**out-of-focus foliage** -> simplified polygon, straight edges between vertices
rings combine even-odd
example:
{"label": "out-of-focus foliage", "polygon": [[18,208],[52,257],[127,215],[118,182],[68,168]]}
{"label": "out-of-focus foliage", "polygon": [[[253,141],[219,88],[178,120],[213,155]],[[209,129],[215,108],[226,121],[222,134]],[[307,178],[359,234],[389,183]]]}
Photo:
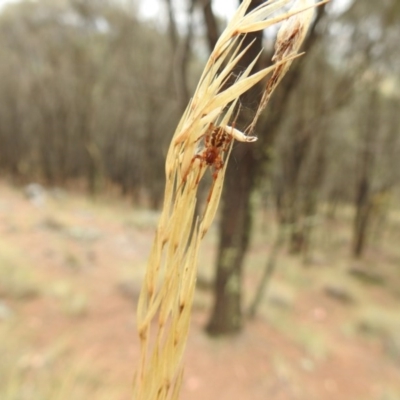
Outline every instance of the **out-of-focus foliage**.
{"label": "out-of-focus foliage", "polygon": [[100,189],[105,180],[119,184],[124,192],[139,196],[144,190],[156,206],[163,192],[164,169],[164,154],[179,116],[172,76],[172,53],[167,38],[153,27],[138,21],[134,15],[114,2],[96,1],[37,1],[10,5],[0,15],[0,151],[0,167],[18,177],[27,179],[44,178],[49,184],[62,183],[72,178],[85,178],[92,192]]}
{"label": "out-of-focus foliage", "polygon": [[[0,14],[0,170],[22,181],[42,180],[51,185],[77,180],[85,182],[91,192],[97,192],[110,182],[139,201],[147,199],[152,207],[158,207],[162,199],[164,183],[164,165],[166,149],[184,106],[179,90],[183,60],[181,44],[187,45],[195,56],[200,35],[206,28],[195,29],[193,40],[185,42],[179,24],[175,28],[175,38],[165,26],[160,28],[138,19],[134,8],[123,7],[123,2],[101,0],[41,0],[8,5]],[[356,209],[353,253],[359,253],[360,241],[376,208],[385,208],[400,179],[399,150],[399,106],[400,98],[398,38],[400,34],[400,10],[397,0],[378,2],[332,0],[317,27],[314,46],[301,61],[305,64],[298,84],[283,103],[270,108],[284,116],[278,126],[265,126],[266,131],[280,131],[268,149],[268,173],[257,180],[271,186],[282,222],[293,228],[292,250],[297,252],[307,241],[307,230],[314,224],[320,204],[329,204],[332,216],[338,202],[354,203]],[[196,2],[197,12],[203,5]],[[190,5],[190,1],[175,6]]]}
{"label": "out-of-focus foliage", "polygon": [[[310,230],[316,224],[319,216],[318,205],[330,204],[329,212],[332,217],[338,202],[353,203],[357,212],[354,218],[353,255],[361,256],[374,218],[387,212],[390,199],[400,181],[400,161],[398,155],[400,148],[399,115],[397,111],[400,105],[400,84],[398,70],[400,52],[395,48],[400,32],[400,26],[397,22],[400,18],[400,11],[396,0],[379,3],[354,1],[349,3],[349,8],[339,13],[334,12],[335,6],[327,15],[324,22],[326,33],[321,35],[311,54],[307,54],[299,87],[290,97],[288,117],[282,125],[277,144],[272,153],[274,157],[274,192],[281,222],[288,225],[290,232],[290,248],[293,252],[308,251]],[[339,1],[332,0],[332,6],[339,5]]]}

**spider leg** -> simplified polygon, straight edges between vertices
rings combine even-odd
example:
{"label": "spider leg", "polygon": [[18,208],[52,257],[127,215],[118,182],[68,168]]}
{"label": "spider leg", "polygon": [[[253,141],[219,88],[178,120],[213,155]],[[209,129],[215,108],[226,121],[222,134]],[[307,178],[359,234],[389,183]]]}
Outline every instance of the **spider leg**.
{"label": "spider leg", "polygon": [[213,174],[213,181],[211,185],[207,199],[207,203],[209,203],[213,192],[216,181],[218,176],[219,170],[216,170]]}
{"label": "spider leg", "polygon": [[214,132],[215,127],[213,123],[210,123],[208,128],[204,136],[204,141],[205,147],[209,147],[211,144],[212,136],[213,130]]}
{"label": "spider leg", "polygon": [[211,198],[216,181],[220,170],[223,168],[224,164],[223,159],[222,161],[221,157],[217,157],[219,158],[215,161],[215,169],[212,175],[213,182],[212,182],[207,199],[207,203],[209,203]]}
{"label": "spider leg", "polygon": [[222,152],[224,152],[228,151],[230,145],[232,141],[232,138],[229,134],[228,140],[227,138],[222,149]]}
{"label": "spider leg", "polygon": [[204,164],[202,157],[199,155],[198,155],[193,158],[199,158],[200,160],[200,164],[198,173],[195,183],[195,185],[198,185],[199,182],[201,177],[201,174]]}
{"label": "spider leg", "polygon": [[[200,167],[199,176],[202,168],[202,159],[201,154],[196,154],[192,159],[187,169],[177,190],[178,192],[186,182],[187,180],[187,178],[192,168],[192,166],[196,159],[200,159],[200,163],[201,163]],[[198,183],[199,177],[198,175],[198,177],[196,180],[196,184]]]}
{"label": "spider leg", "polygon": [[183,177],[182,178],[182,183],[186,182],[188,176],[191,170],[193,164],[196,158],[196,156],[194,156],[191,161]]}

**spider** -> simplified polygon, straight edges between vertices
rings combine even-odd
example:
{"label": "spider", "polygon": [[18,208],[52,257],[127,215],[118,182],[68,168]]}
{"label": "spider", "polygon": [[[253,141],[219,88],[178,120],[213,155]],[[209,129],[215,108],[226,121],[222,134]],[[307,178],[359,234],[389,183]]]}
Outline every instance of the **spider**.
{"label": "spider", "polygon": [[233,137],[228,133],[226,129],[220,126],[216,126],[212,123],[211,123],[204,138],[205,148],[201,153],[195,155],[192,161],[199,158],[201,165],[201,169],[204,164],[214,168],[213,178],[215,180],[218,173],[224,166],[223,155],[228,149]]}
{"label": "spider", "polygon": [[202,169],[207,166],[213,168],[212,178],[213,180],[207,200],[208,203],[210,201],[214,186],[220,170],[224,167],[224,155],[229,149],[229,147],[233,139],[244,142],[253,142],[257,140],[257,138],[253,136],[247,136],[232,126],[217,126],[211,122],[204,136],[204,149],[193,157],[183,179],[182,183],[186,182],[187,177],[195,160],[200,160],[199,172],[195,182],[196,186],[200,181]]}

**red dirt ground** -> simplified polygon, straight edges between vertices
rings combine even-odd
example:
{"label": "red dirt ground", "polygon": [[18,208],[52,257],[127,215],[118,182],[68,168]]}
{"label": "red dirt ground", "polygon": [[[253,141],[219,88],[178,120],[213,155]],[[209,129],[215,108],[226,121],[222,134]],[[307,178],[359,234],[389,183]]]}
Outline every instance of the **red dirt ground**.
{"label": "red dirt ground", "polygon": [[[4,296],[4,300],[18,319],[12,328],[21,348],[29,344],[24,361],[39,370],[51,355],[61,361],[64,369],[92,371],[100,378],[100,390],[108,400],[124,400],[130,398],[131,383],[138,356],[138,342],[135,327],[135,301],[154,230],[154,218],[140,220],[140,211],[133,211],[129,205],[121,201],[103,199],[93,204],[78,195],[67,194],[57,201],[48,195],[44,205],[36,206],[24,196],[22,189],[16,189],[2,183],[0,187],[0,234],[5,247],[10,247],[26,261],[40,281],[39,296],[23,299]],[[368,340],[358,335],[346,335],[340,327],[352,316],[346,307],[323,295],[320,290],[302,290],[289,311],[280,311],[289,315],[285,320],[286,328],[279,329],[262,316],[247,324],[241,335],[224,339],[211,339],[202,331],[208,315],[209,297],[200,294],[193,313],[192,325],[185,358],[185,375],[181,398],[187,400],[213,399],[224,400],[291,400],[339,400],[400,399],[400,371],[400,365],[385,355],[380,340]],[[295,339],[297,330],[304,329],[324,342],[322,351],[309,352],[313,345],[313,336],[308,348]]]}

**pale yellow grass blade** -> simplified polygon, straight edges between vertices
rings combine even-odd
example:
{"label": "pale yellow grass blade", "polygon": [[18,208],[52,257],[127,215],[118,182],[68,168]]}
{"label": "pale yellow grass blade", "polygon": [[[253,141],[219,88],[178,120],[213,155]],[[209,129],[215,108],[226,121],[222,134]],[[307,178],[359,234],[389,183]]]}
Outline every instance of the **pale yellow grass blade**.
{"label": "pale yellow grass blade", "polygon": [[[244,0],[218,41],[207,63],[196,90],[177,127],[166,158],[166,183],[163,207],[146,271],[137,311],[137,326],[141,347],[138,370],[135,376],[134,396],[135,400],[169,400],[178,398],[183,377],[182,360],[188,335],[197,272],[196,265],[200,242],[211,225],[218,208],[227,164],[234,140],[253,142],[258,138],[247,136],[233,127],[232,117],[240,96],[272,72],[256,117],[257,117],[294,58],[298,56],[297,50],[304,35],[300,30],[293,44],[290,39],[292,30],[298,28],[297,21],[289,23],[279,32],[274,59],[275,64],[250,76],[258,55],[229,87],[225,87],[233,75],[236,65],[249,48],[242,48],[243,40],[239,33],[257,30],[300,12],[298,8],[275,18],[264,19],[289,2],[285,0],[269,1],[248,14],[244,14],[251,0]],[[213,178],[204,212],[194,221],[199,181],[207,170],[211,170]],[[308,25],[304,18],[301,22],[301,30]]]}

